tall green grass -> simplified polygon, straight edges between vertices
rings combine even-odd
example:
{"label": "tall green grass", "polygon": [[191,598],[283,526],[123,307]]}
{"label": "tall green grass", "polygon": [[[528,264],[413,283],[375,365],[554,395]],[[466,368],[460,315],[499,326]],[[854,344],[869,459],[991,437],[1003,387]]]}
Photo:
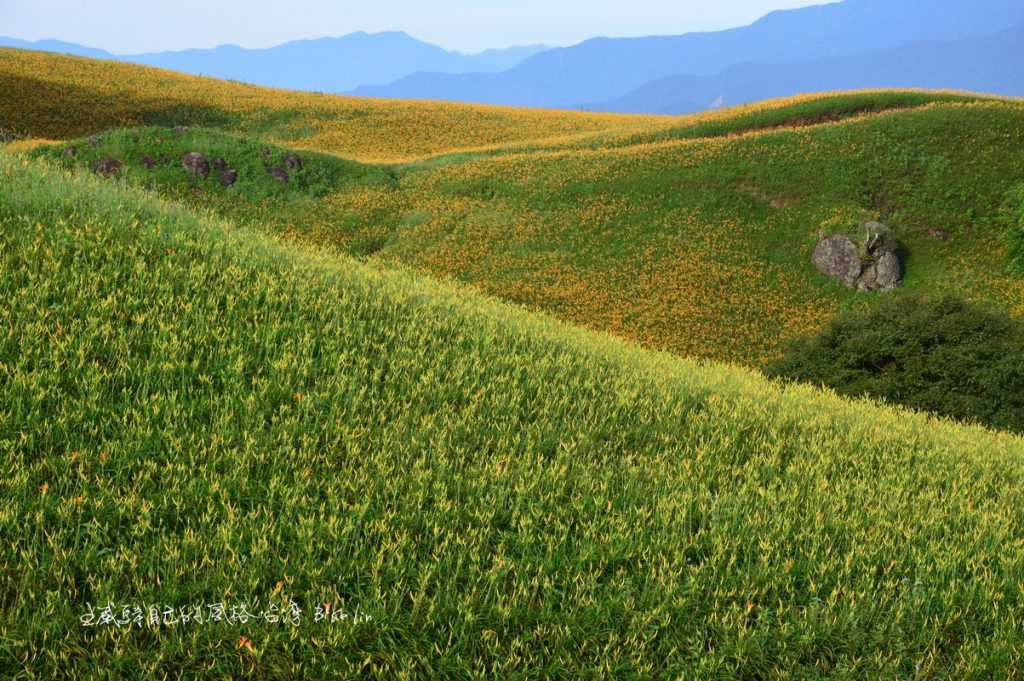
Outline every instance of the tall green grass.
{"label": "tall green grass", "polygon": [[[1009,678],[1021,670],[1024,555],[1024,440],[803,388],[775,386],[752,372],[649,352],[429,280],[303,251],[126,188],[0,154],[0,499],[0,674],[4,678],[617,678]],[[281,606],[327,603],[371,617],[363,622],[178,626],[155,629],[80,626],[87,605],[268,602]]]}

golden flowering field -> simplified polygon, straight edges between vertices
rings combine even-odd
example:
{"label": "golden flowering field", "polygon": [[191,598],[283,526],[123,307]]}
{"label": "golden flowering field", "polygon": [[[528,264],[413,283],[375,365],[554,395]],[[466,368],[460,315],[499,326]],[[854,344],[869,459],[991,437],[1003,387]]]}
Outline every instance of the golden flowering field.
{"label": "golden flowering field", "polygon": [[[615,143],[678,134],[683,130],[732,120],[739,116],[752,116],[820,97],[798,97],[686,118],[681,126],[679,118],[604,114],[432,102],[388,101],[263,88],[140,66],[20,50],[0,49],[0,86],[5,95],[0,102],[0,121],[34,137],[68,139],[106,129],[151,124],[190,124],[224,128],[255,135],[297,148],[325,151],[368,162],[397,163],[454,152]],[[940,96],[929,92],[919,98],[934,99]],[[907,104],[905,94],[893,106]]]}
{"label": "golden flowering field", "polygon": [[366,161],[398,162],[450,151],[618,129],[641,129],[657,120],[651,117],[590,114],[425,102],[392,102],[261,88],[115,62],[98,61],[20,50],[0,49],[0,120],[37,138],[68,139],[105,129],[150,124],[182,124],[221,127],[257,135],[298,148],[331,152]]}
{"label": "golden flowering field", "polygon": [[[8,50],[0,52],[0,116],[33,135],[63,139],[125,125],[190,123],[297,149],[324,151],[366,162],[385,161],[395,183],[350,183],[314,201],[255,201],[238,192],[202,196],[198,201],[255,226],[395,266],[409,267],[466,282],[496,296],[659,349],[757,366],[777,356],[789,339],[819,330],[838,310],[872,303],[819,276],[808,262],[818,231],[851,231],[868,219],[883,219],[895,227],[913,256],[904,291],[954,290],[1020,314],[1024,311],[1020,280],[1005,271],[998,214],[1004,192],[1022,179],[1024,114],[1019,102],[954,93],[873,91],[808,95],[685,117],[620,116],[420,102],[377,101],[258,88],[134,66]],[[937,228],[953,237],[943,243],[928,234]]]}
{"label": "golden flowering field", "polygon": [[[710,139],[680,139],[594,149],[572,149],[490,156],[406,174],[398,190],[373,196],[340,194],[327,198],[323,216],[390,205],[384,245],[374,257],[473,283],[489,293],[660,349],[757,366],[777,356],[790,339],[819,330],[841,309],[872,304],[877,298],[858,295],[818,275],[808,261],[819,231],[854,232],[863,221],[881,218],[894,225],[910,255],[905,287],[900,293],[950,291],[1021,314],[1024,310],[1022,280],[1009,272],[1001,244],[1003,229],[997,218],[1004,194],[1024,165],[1024,112],[1015,102],[947,102],[807,127],[796,126]],[[950,235],[944,242],[931,234],[938,227]],[[879,175],[879,166],[892,168],[891,176]],[[951,124],[960,136],[949,141]]]}

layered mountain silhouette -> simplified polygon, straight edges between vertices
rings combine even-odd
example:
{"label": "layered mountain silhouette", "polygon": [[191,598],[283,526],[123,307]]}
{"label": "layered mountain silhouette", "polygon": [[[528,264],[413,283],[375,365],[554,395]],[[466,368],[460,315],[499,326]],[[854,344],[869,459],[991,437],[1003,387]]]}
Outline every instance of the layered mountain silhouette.
{"label": "layered mountain silhouette", "polygon": [[337,38],[295,41],[271,48],[251,50],[229,44],[213,48],[133,55],[115,55],[105,51],[58,41],[29,42],[0,36],[0,47],[14,47],[64,53],[94,58],[118,60],[260,85],[313,91],[340,92],[366,84],[387,83],[417,71],[430,71],[445,74],[476,72],[493,73],[504,71],[548,48],[539,45],[490,50],[472,56],[443,49],[416,39],[403,32],[366,33],[360,32]]}
{"label": "layered mountain silhouette", "polygon": [[115,59],[114,55],[103,50],[87,47],[81,45],[55,40],[28,41],[4,36],[0,36],[0,47],[5,47],[56,53],[99,59]]}
{"label": "layered mountain silhouette", "polygon": [[1024,23],[1016,28],[989,36],[958,41],[917,43],[897,48],[850,57],[833,58],[785,65],[747,64],[737,65],[713,77],[677,76],[656,80],[621,97],[583,107],[595,111],[670,114],[685,114],[725,105],[735,105],[771,98],[821,91],[878,88],[908,88],[957,89],[1024,97]]}
{"label": "layered mountain silhouette", "polygon": [[681,36],[620,39],[597,38],[569,48],[552,49],[531,58],[500,74],[413,74],[387,86],[364,86],[353,90],[354,94],[384,97],[436,99],[544,107],[579,108],[621,97],[656,80],[674,76],[713,76],[732,66],[745,63],[783,64],[864,54],[922,41],[954,41],[994,34],[1024,22],[1024,2],[1016,0],[847,0],[839,3],[775,12],[746,27],[711,33],[694,33]]}
{"label": "layered mountain silhouette", "polygon": [[268,86],[379,97],[425,99],[624,112],[676,114],[811,91],[892,87],[951,88],[1010,95],[1024,95],[1024,0],[845,0],[834,3],[772,13],[749,26],[723,31],[676,36],[612,39],[599,37],[568,48],[525,46],[466,55],[425,43],[401,32],[355,33],[338,38],[297,41],[262,50],[232,46],[138,55],[120,55],[59,41],[30,42],[0,37],[0,45],[125,61]]}

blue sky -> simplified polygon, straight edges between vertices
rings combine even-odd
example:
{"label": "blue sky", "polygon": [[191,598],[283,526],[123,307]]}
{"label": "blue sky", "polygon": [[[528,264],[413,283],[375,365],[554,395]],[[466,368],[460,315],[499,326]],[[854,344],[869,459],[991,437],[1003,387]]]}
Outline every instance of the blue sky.
{"label": "blue sky", "polygon": [[826,3],[830,0],[387,0],[171,0],[0,0],[0,34],[25,39],[55,38],[121,53],[157,51],[231,43],[262,48],[294,39],[341,35],[356,31],[403,30],[420,39],[464,52],[519,44],[569,45],[593,36],[627,36],[684,33],[690,31],[713,30],[746,24],[772,10]]}

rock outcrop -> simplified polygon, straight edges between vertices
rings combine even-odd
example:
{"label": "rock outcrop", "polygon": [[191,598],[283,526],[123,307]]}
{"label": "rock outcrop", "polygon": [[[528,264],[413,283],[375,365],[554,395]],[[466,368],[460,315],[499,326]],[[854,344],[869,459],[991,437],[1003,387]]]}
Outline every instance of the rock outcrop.
{"label": "rock outcrop", "polygon": [[838,280],[848,287],[861,292],[886,292],[897,288],[902,282],[902,264],[898,255],[898,243],[889,228],[879,222],[869,222],[863,225],[865,233],[863,246],[859,246],[849,237],[842,235],[825,237],[818,244],[812,256],[812,262],[820,272]]}
{"label": "rock outcrop", "polygon": [[818,270],[822,273],[838,280],[850,287],[855,287],[863,271],[863,266],[859,250],[852,240],[845,236],[832,236],[824,239],[818,244],[812,256],[812,261]]}
{"label": "rock outcrop", "polygon": [[228,169],[221,173],[219,179],[220,184],[224,187],[230,187],[236,183],[238,173],[234,170]]}
{"label": "rock outcrop", "polygon": [[209,175],[210,169],[209,163],[202,154],[195,152],[184,154],[182,161],[182,166],[187,170],[195,174],[205,178]]}
{"label": "rock outcrop", "polygon": [[111,158],[106,158],[96,161],[92,166],[92,171],[103,177],[109,178],[117,173],[124,164],[119,160]]}

